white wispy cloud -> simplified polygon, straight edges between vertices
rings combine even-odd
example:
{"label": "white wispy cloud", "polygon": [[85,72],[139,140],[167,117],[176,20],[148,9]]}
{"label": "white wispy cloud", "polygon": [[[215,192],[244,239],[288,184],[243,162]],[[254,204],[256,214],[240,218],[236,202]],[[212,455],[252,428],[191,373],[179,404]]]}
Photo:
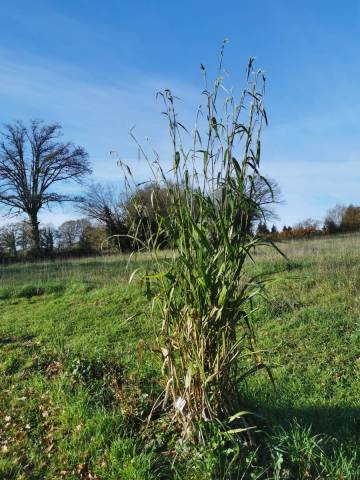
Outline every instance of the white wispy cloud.
{"label": "white wispy cloud", "polygon": [[264,172],[277,179],[281,187],[285,203],[278,208],[282,223],[291,224],[308,217],[323,219],[327,210],[337,203],[347,204],[351,203],[360,204],[359,192],[360,168],[360,137],[357,133],[358,129],[358,119],[360,115],[360,101],[355,99],[351,104],[342,102],[341,95],[334,95],[334,101],[325,107],[308,108],[308,115],[283,123],[275,123],[267,129],[264,136],[263,157]]}
{"label": "white wispy cloud", "polygon": [[[155,98],[156,91],[169,87],[185,101],[179,105],[185,124],[191,127],[195,111],[201,99],[201,81],[197,86],[177,79],[126,71],[108,74],[109,82],[104,82],[75,67],[59,63],[46,63],[44,59],[28,57],[0,50],[0,96],[2,108],[0,122],[6,122],[18,119],[42,118],[48,121],[58,121],[63,125],[65,137],[85,146],[89,152],[93,163],[95,181],[121,181],[121,174],[114,158],[108,153],[112,150],[117,151],[120,157],[130,164],[138,180],[146,179],[148,172],[145,162],[136,161],[136,148],[129,136],[129,129],[135,125],[137,136],[143,144],[148,136],[165,162],[169,159],[171,150],[167,135],[166,121],[161,114],[162,106]],[[326,210],[336,203],[359,203],[358,186],[360,175],[360,136],[355,134],[360,113],[360,104],[357,100],[344,104],[339,93],[332,103],[324,107],[308,108],[310,114],[284,122],[278,118],[271,122],[264,135],[263,166],[265,173],[278,180],[286,203],[278,208],[282,223],[292,224],[306,217],[322,218]],[[44,212],[41,219],[56,225],[76,214],[67,206],[65,210],[56,208],[52,214]],[[287,109],[285,98],[283,108]],[[271,103],[269,108],[271,121]]]}
{"label": "white wispy cloud", "polygon": [[[2,59],[0,66],[0,96],[6,115],[0,121],[7,122],[19,119],[26,121],[32,118],[41,118],[47,121],[60,121],[66,138],[84,146],[89,151],[93,166],[95,181],[122,181],[122,174],[117,165],[116,157],[110,155],[110,151],[116,151],[121,159],[129,163],[137,179],[144,180],[150,175],[146,162],[137,160],[137,148],[129,134],[130,129],[135,127],[135,133],[141,144],[152,144],[165,159],[170,157],[170,146],[166,138],[167,128],[165,117],[161,115],[162,105],[156,99],[156,92],[171,86],[178,95],[187,99],[189,105],[196,105],[195,96],[199,97],[198,92],[194,87],[172,79],[164,79],[154,76],[139,76],[135,71],[125,80],[111,78],[109,84],[100,83],[89,78],[83,73],[62,65],[51,65],[45,66],[36,62],[20,61],[0,52]],[[56,208],[52,219],[53,223],[57,224],[65,218],[74,215],[67,206],[66,213],[60,214]],[[184,102],[182,106],[183,115],[190,117],[189,109]],[[50,217],[45,211],[42,216],[44,221]],[[80,187],[74,186],[75,192]]]}

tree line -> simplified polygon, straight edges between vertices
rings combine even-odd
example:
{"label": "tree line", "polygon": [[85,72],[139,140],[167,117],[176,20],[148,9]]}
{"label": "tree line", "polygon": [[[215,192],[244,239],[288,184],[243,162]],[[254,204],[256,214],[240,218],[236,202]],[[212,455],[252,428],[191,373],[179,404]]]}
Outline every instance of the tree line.
{"label": "tree line", "polygon": [[360,207],[352,204],[347,206],[338,204],[327,212],[323,221],[316,220],[311,218],[299,222],[293,226],[288,226],[284,225],[280,231],[274,224],[270,229],[264,221],[260,221],[257,226],[256,234],[270,237],[275,239],[279,239],[307,237],[319,235],[328,235],[342,233],[349,233],[360,232]]}
{"label": "tree line", "polygon": [[[37,226],[36,232],[30,218],[12,222],[0,227],[0,257],[20,258],[39,256],[74,255],[84,255],[105,252],[128,251],[138,249],[149,233],[156,234],[159,228],[156,222],[156,218],[159,213],[166,219],[170,213],[167,189],[153,183],[141,187],[125,198],[121,191],[111,184],[91,183],[82,193],[73,200],[76,209],[83,218],[66,221],[56,228],[52,225]],[[164,247],[168,246],[165,238]]]}
{"label": "tree line", "polygon": [[[3,213],[11,218],[20,216],[21,221],[13,221],[0,228],[0,255],[14,257],[28,255],[35,256],[69,252],[88,253],[118,250],[126,251],[138,248],[148,235],[161,235],[164,230],[158,223],[158,217],[165,223],[171,212],[169,201],[169,190],[172,185],[162,186],[153,182],[139,186],[126,194],[111,184],[88,183],[82,193],[75,195],[66,192],[66,184],[71,182],[83,185],[85,180],[92,172],[88,154],[84,148],[73,143],[63,141],[61,127],[58,123],[50,124],[33,120],[28,126],[18,121],[12,124],[5,124],[0,135],[0,207]],[[274,218],[273,205],[280,200],[280,191],[277,183],[258,176],[253,179],[249,193],[253,203],[253,211],[243,229],[248,233],[254,230],[256,223]],[[71,201],[82,218],[65,222],[57,228],[50,225],[40,226],[39,213],[46,207]],[[168,247],[168,239],[159,237],[164,247]]]}
{"label": "tree line", "polygon": [[[127,196],[112,184],[92,183],[74,200],[76,211],[84,216],[80,219],[68,220],[56,228],[51,225],[39,226],[34,237],[33,224],[28,219],[12,222],[0,227],[0,257],[23,258],[40,254],[44,256],[69,255],[83,255],[104,252],[129,251],[136,250],[149,239],[149,235],[159,235],[159,243],[164,248],[172,248],[157,220],[161,217],[161,222],[166,222],[172,213],[169,200],[171,186],[162,187],[158,184],[152,183],[140,186]],[[274,194],[264,189],[256,200],[265,206],[260,216],[270,219],[274,216],[270,206],[269,197]],[[249,233],[253,232],[260,217],[254,206],[254,212],[247,228]],[[273,181],[273,188],[277,185]],[[39,244],[34,243],[35,238]]]}
{"label": "tree line", "polygon": [[[7,224],[0,229],[0,254],[14,256],[27,254],[35,256],[76,249],[82,252],[98,251],[106,244],[108,249],[114,248],[126,250],[136,247],[130,236],[134,215],[144,215],[144,227],[153,220],[155,208],[168,208],[165,201],[166,191],[154,185],[148,186],[134,192],[124,201],[116,190],[110,186],[92,183],[81,196],[66,193],[65,184],[71,182],[83,184],[85,178],[92,173],[88,154],[83,147],[62,140],[62,130],[59,124],[46,124],[41,121],[33,121],[27,126],[18,121],[12,124],[5,124],[0,136],[0,206],[3,212],[10,217],[25,217],[23,220]],[[85,218],[65,222],[57,229],[51,226],[40,226],[39,214],[43,208],[71,201]],[[140,241],[142,232],[136,232],[137,237]]]}
{"label": "tree line", "polygon": [[[79,195],[66,194],[65,184],[72,182],[84,186],[84,181],[92,172],[88,154],[84,148],[62,139],[62,128],[58,123],[46,124],[41,121],[31,121],[27,127],[21,121],[5,125],[0,135],[0,209],[11,218],[21,216],[21,221],[12,221],[0,228],[0,257],[42,256],[63,253],[87,254],[103,251],[127,251],[139,248],[149,235],[162,235],[157,219],[161,218],[163,223],[171,214],[169,199],[169,184],[165,187],[153,182],[140,186],[126,194],[113,184],[87,183]],[[360,231],[360,207],[352,205],[346,206],[339,205],[328,211],[323,224],[310,218],[293,226],[284,226],[280,232],[275,225],[268,229],[269,222],[276,219],[273,207],[282,200],[280,190],[276,181],[254,176],[248,196],[254,204],[247,225],[243,227],[245,232],[278,239]],[[66,221],[56,229],[51,225],[40,225],[39,214],[43,208],[71,201],[82,218]],[[165,236],[160,243],[165,247],[170,247]]]}

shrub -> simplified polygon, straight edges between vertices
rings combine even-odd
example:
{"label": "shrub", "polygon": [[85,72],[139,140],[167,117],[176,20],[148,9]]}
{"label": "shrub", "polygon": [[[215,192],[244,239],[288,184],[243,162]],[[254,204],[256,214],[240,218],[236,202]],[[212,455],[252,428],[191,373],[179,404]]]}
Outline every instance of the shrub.
{"label": "shrub", "polygon": [[[161,224],[169,221],[169,217],[171,213],[171,207],[170,192],[168,187],[161,186],[158,182],[152,182],[142,187],[138,187],[130,196],[123,206],[124,210],[125,223],[133,236],[142,243],[146,242],[148,235],[155,236],[161,229],[161,238],[158,238],[158,245],[164,248],[169,246],[169,239],[166,233],[167,228],[163,228],[157,223],[161,218]],[[132,245],[134,248],[136,245]]]}

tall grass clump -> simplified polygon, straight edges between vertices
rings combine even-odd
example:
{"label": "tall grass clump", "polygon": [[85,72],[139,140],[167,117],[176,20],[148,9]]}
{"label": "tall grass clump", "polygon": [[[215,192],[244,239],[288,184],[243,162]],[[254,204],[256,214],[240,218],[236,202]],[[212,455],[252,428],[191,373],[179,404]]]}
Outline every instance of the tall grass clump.
{"label": "tall grass clump", "polygon": [[[219,70],[214,82],[209,85],[205,68],[201,66],[206,88],[202,93],[204,101],[197,111],[195,127],[190,133],[179,121],[176,111],[176,98],[169,89],[159,93],[165,107],[173,153],[172,167],[168,171],[157,156],[153,160],[138,142],[139,152],[147,161],[154,175],[153,183],[167,189],[171,214],[164,218],[156,208],[156,194],[152,198],[152,213],[157,212],[157,232],[150,231],[146,241],[140,245],[152,253],[154,273],[143,276],[147,282],[155,282],[156,286],[152,307],[153,315],[162,317],[157,350],[162,357],[163,367],[164,394],[153,408],[162,408],[169,414],[172,424],[178,425],[184,438],[202,442],[202,425],[214,420],[230,425],[227,430],[236,433],[249,428],[242,411],[241,382],[257,370],[267,368],[257,350],[254,328],[250,320],[255,298],[262,290],[268,278],[251,274],[251,262],[255,262],[254,253],[261,247],[275,247],[270,241],[252,235],[253,221],[262,214],[256,190],[259,180],[270,186],[260,174],[261,132],[267,121],[264,105],[265,75],[261,70],[255,70],[252,57],[248,62],[243,90],[238,95],[224,86],[225,74],[223,70],[223,46],[221,50]],[[139,204],[137,220],[132,226],[134,242],[138,232],[146,227],[149,215],[144,206]],[[164,237],[173,250],[167,258],[159,254]],[[129,185],[130,168],[121,162]]]}

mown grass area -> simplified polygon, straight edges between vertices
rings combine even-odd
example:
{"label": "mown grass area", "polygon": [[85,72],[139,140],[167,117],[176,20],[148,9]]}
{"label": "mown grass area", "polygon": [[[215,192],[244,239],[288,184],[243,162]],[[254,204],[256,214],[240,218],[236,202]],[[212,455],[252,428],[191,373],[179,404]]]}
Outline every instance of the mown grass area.
{"label": "mown grass area", "polygon": [[92,259],[8,265],[0,269],[0,479],[167,479],[257,478],[262,479],[360,479],[360,237],[355,235],[283,243],[282,247],[291,261],[290,265],[272,253],[259,254],[255,269],[262,272],[278,270],[277,281],[271,285],[268,297],[258,302],[254,316],[259,348],[273,368],[275,388],[261,370],[243,385],[244,408],[255,413],[253,417],[258,427],[255,446],[226,444],[215,428],[208,447],[186,452],[163,427],[161,418],[155,418],[149,428],[145,428],[146,418],[162,387],[159,382],[160,360],[152,350],[158,326],[145,314],[149,300],[141,285],[127,282],[132,270],[140,265],[151,268],[146,259],[138,258],[127,268],[127,258],[122,256]]}

